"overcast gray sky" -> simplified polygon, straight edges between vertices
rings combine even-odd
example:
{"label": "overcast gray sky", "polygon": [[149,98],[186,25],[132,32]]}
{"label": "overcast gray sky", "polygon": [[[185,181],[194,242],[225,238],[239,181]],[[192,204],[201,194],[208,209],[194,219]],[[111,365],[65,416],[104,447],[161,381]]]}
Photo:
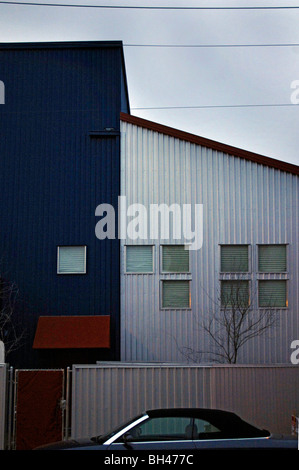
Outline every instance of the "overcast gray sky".
{"label": "overcast gray sky", "polygon": [[[299,101],[299,2],[278,0],[171,0],[51,0],[47,1],[35,0],[44,6],[0,4],[0,42],[119,40],[123,41],[131,109],[132,114],[208,138],[274,158],[299,165],[299,106],[292,103],[291,96]],[[259,9],[198,10],[78,8],[45,6],[46,2],[77,5],[176,7],[259,7]],[[246,45],[263,45],[263,47],[183,47],[179,48],[149,47],[136,47],[136,45]],[[261,7],[294,6],[298,8],[272,9],[261,9]],[[269,44],[288,44],[288,46],[268,47]],[[135,109],[161,107],[177,109]],[[298,86],[298,94],[291,86]]]}

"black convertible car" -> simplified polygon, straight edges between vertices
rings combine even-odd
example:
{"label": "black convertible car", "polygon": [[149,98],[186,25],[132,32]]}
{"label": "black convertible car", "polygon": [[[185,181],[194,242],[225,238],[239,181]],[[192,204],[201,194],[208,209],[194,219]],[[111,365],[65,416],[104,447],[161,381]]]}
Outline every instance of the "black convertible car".
{"label": "black convertible car", "polygon": [[92,437],[87,439],[75,439],[42,446],[35,450],[106,450],[110,451],[129,450],[145,450],[179,452],[190,452],[198,450],[213,449],[298,449],[298,442],[296,438],[276,438],[267,431],[259,429],[243,420],[235,414],[230,412],[210,409],[178,408],[174,409],[163,409],[149,410],[143,413],[104,435]]}

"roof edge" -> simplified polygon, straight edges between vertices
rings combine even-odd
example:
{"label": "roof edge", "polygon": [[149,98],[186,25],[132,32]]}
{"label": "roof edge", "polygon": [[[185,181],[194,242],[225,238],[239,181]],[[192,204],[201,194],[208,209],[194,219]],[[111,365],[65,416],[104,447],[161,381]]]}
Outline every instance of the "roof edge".
{"label": "roof edge", "polygon": [[241,158],[257,163],[297,175],[299,175],[299,166],[258,154],[222,143],[202,137],[157,123],[134,116],[123,113],[120,116],[121,121],[129,123],[176,138],[206,147]]}
{"label": "roof edge", "polygon": [[110,47],[123,48],[123,41],[113,41],[62,41],[40,42],[10,42],[0,43],[0,49],[36,49],[59,48],[85,48]]}

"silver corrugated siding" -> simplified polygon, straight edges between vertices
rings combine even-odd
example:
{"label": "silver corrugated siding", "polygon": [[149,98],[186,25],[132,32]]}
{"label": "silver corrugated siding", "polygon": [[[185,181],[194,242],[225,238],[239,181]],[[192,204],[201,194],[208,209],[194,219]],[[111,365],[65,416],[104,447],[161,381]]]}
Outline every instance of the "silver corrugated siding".
{"label": "silver corrugated siding", "polygon": [[[121,242],[121,360],[146,361],[183,361],[187,358],[181,353],[184,347],[210,349],[210,342],[199,327],[199,321],[213,310],[215,299],[219,297],[220,279],[220,244],[249,244],[251,272],[248,277],[253,281],[253,292],[256,296],[257,279],[288,279],[288,308],[278,310],[278,325],[263,336],[253,340],[243,348],[239,360],[246,363],[288,363],[291,354],[290,343],[299,337],[298,307],[299,287],[298,235],[299,191],[299,179],[296,175],[192,143],[126,122],[121,122],[121,194],[127,196],[127,205],[140,202],[148,208],[151,203],[203,204],[203,246],[201,250],[190,251],[191,273],[175,277],[191,279],[191,310],[160,310],[160,281],[174,276],[159,274],[159,252],[160,240],[144,241],[155,245],[155,274],[139,275],[124,274],[124,245],[133,242],[128,239]],[[270,274],[258,275],[257,270],[257,244],[287,243],[288,274]],[[169,239],[171,243],[180,241]]]}
{"label": "silver corrugated siding", "polygon": [[71,436],[76,438],[103,434],[129,419],[148,409],[182,407],[199,407],[220,409],[235,412],[245,420],[261,428],[267,429],[271,432],[291,434],[291,416],[299,412],[299,381],[298,366],[207,366],[175,364],[148,364],[100,363],[96,365],[74,365],[72,384],[72,423]]}

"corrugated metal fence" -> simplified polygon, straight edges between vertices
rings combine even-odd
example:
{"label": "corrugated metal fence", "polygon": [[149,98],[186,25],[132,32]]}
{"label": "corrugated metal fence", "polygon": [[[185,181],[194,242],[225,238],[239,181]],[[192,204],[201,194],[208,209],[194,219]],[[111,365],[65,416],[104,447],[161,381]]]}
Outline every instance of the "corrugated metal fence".
{"label": "corrugated metal fence", "polygon": [[7,368],[6,364],[0,364],[0,450],[4,450],[5,432],[5,426],[6,406],[6,398],[7,376]]}
{"label": "corrugated metal fence", "polygon": [[104,432],[146,409],[165,407],[198,407],[217,408],[232,411],[238,414],[244,419],[259,427],[267,429],[274,433],[291,434],[292,414],[299,412],[299,367],[289,365],[267,366],[212,366],[165,364],[102,363],[95,365],[74,365],[72,375],[72,437],[82,437],[100,434]]}
{"label": "corrugated metal fence", "polygon": [[[66,422],[67,431],[66,436],[81,437],[100,434],[148,408],[195,407],[217,408],[235,412],[244,419],[259,427],[268,429],[274,433],[291,434],[294,417],[299,416],[299,366],[288,365],[260,366],[235,365],[211,366],[170,364],[128,363],[106,363],[91,365],[74,365],[72,369],[72,393],[67,395],[66,400],[71,409],[71,429]],[[9,380],[7,366],[0,363],[0,450],[12,447],[9,438],[7,415],[12,415],[12,409],[7,391]],[[8,431],[8,437],[4,434]]]}

